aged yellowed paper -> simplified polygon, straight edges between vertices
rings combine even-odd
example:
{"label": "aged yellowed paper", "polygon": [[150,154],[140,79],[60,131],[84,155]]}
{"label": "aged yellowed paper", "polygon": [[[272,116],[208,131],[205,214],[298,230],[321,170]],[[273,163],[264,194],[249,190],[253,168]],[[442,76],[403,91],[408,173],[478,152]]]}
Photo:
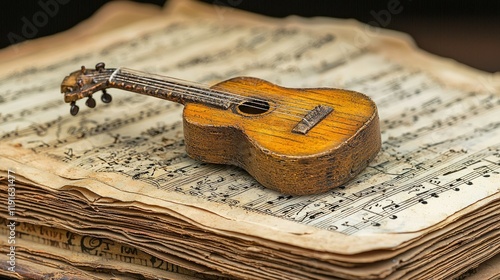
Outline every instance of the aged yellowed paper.
{"label": "aged yellowed paper", "polygon": [[[8,170],[14,171],[19,181],[36,186],[43,193],[55,195],[53,204],[41,205],[37,214],[19,199],[19,218],[33,223],[33,218],[67,222],[59,225],[68,230],[85,233],[83,225],[103,228],[102,235],[140,246],[151,240],[162,240],[160,232],[138,233],[139,228],[151,230],[147,223],[129,231],[113,219],[124,216],[136,221],[141,217],[166,232],[176,232],[175,224],[183,225],[178,233],[194,236],[197,230],[204,231],[194,241],[195,249],[175,238],[163,240],[164,252],[181,257],[234,276],[259,275],[264,279],[276,279],[283,267],[291,274],[318,279],[325,275],[341,277],[397,276],[406,271],[395,271],[427,248],[446,248],[446,238],[454,239],[458,233],[469,231],[469,237],[484,234],[473,230],[479,224],[488,230],[491,247],[469,251],[471,255],[482,252],[489,256],[499,252],[498,217],[500,154],[499,77],[477,71],[421,52],[403,35],[371,28],[351,21],[291,18],[276,20],[247,15],[213,6],[202,6],[182,1],[155,17],[121,28],[72,41],[11,61],[5,59],[0,70],[0,169],[5,177]],[[181,105],[119,91],[111,92],[114,102],[91,109],[83,108],[77,117],[69,116],[69,106],[63,103],[59,88],[62,78],[82,65],[91,67],[101,60],[111,67],[122,66],[208,84],[212,84],[236,76],[255,76],[286,87],[337,87],[363,92],[376,102],[379,110],[383,144],[382,151],[364,172],[351,182],[330,192],[311,196],[288,196],[263,188],[243,171],[234,167],[205,164],[188,158],[184,150]],[[74,222],[74,217],[58,206],[63,200],[58,194],[68,195],[87,204],[78,215],[95,214],[106,220]],[[229,247],[208,258],[201,257],[214,248],[203,245],[210,241]],[[277,255],[282,257],[263,274],[258,270]],[[416,274],[425,262],[414,261]],[[354,265],[363,266],[358,270],[349,269]],[[249,265],[258,256],[263,259]],[[174,250],[167,244],[177,244]]]}

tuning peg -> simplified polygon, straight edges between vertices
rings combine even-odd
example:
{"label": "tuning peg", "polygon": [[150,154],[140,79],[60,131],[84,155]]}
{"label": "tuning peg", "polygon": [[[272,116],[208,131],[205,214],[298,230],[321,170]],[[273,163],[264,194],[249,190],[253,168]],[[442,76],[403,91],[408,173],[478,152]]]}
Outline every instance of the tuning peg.
{"label": "tuning peg", "polygon": [[86,67],[82,65],[81,68],[81,72],[82,74],[86,74]]}
{"label": "tuning peg", "polygon": [[105,63],[101,62],[100,62],[96,64],[95,69],[98,71],[100,71],[104,69],[105,67]]}
{"label": "tuning peg", "polygon": [[72,101],[70,104],[70,111],[71,115],[75,116],[79,112],[79,108],[76,104],[75,101]]}
{"label": "tuning peg", "polygon": [[101,97],[102,102],[106,103],[110,103],[112,100],[112,96],[108,93],[107,92],[104,88],[102,91],[102,93],[103,93]]}
{"label": "tuning peg", "polygon": [[89,96],[85,104],[90,108],[94,108],[96,105],[96,103],[95,98],[94,100],[92,96]]}
{"label": "tuning peg", "polygon": [[84,83],[82,79],[78,79],[77,82],[78,87],[81,89],[83,87]]}

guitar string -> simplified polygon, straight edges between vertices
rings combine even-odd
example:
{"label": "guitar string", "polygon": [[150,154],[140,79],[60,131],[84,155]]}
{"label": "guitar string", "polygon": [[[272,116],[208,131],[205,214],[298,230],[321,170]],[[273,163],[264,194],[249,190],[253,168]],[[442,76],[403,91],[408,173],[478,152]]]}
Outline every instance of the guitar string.
{"label": "guitar string", "polygon": [[[170,91],[174,92],[176,88],[183,88],[187,90],[193,91],[193,87],[188,86],[163,80],[159,80],[154,78],[135,76],[136,83],[152,88],[165,90],[166,89],[155,85],[151,82],[172,85],[175,87]],[[215,99],[222,100],[227,100],[228,96],[235,100],[239,101],[243,101],[248,100],[248,97],[241,96],[235,94],[212,89],[194,88],[196,91],[195,96],[202,98],[207,98],[206,91],[210,91],[211,94],[215,93],[225,98],[219,98],[212,95],[210,97]],[[304,111],[300,114],[291,114],[284,110],[278,110],[279,107],[274,110],[280,114],[290,116],[293,118],[299,118],[299,121],[303,119],[304,114],[306,114],[310,110],[298,108]],[[125,82],[129,82],[130,78],[128,75],[118,74],[120,73],[114,73],[113,78],[117,78],[120,77]],[[333,127],[337,129],[340,129],[351,132],[353,130],[343,127],[339,127],[335,126],[327,125],[329,127]],[[257,109],[267,111],[268,109],[266,105],[266,107],[254,106],[246,106],[252,107]],[[110,75],[105,74],[103,75],[97,75],[98,78],[106,79]],[[265,102],[268,102],[262,99],[254,98],[254,100]],[[345,123],[341,123],[349,126],[357,126],[351,124]],[[187,93],[184,91],[176,91],[180,94]],[[146,80],[146,82],[138,82],[142,79]],[[346,113],[341,113],[344,115],[353,115]],[[295,119],[287,119],[293,121],[298,121]],[[193,85],[197,83],[187,82]],[[238,104],[237,102],[231,102],[229,103]],[[295,103],[298,104],[306,104],[305,102],[303,103]],[[295,108],[297,107],[287,106],[291,108]],[[223,94],[229,94],[227,96]],[[256,105],[260,105],[257,102]]]}
{"label": "guitar string", "polygon": [[[156,83],[162,83],[168,85],[174,85],[174,88],[180,88],[191,91],[197,92],[197,94],[202,94],[201,98],[207,98],[207,92],[218,94],[224,101],[229,96],[237,98],[240,98],[239,102],[247,100],[254,101],[263,102],[268,102],[267,100],[253,97],[249,98],[249,97],[239,95],[228,92],[217,90],[210,89],[205,85],[198,83],[157,75],[142,72],[125,68],[119,68],[131,72],[143,73],[147,75],[160,77],[158,79],[153,77],[150,78],[146,76],[145,77],[132,74],[127,74],[129,75],[134,75],[136,79],[143,79],[147,81],[152,81]],[[306,114],[311,110],[298,107],[288,106],[283,106],[279,108],[290,108],[297,109],[295,113],[300,113],[295,115],[297,117],[301,117]],[[181,83],[177,83],[166,80],[160,80],[163,79],[169,79],[184,82],[182,83],[190,84],[193,86],[199,88],[195,88],[188,86],[190,85],[186,86]],[[265,107],[260,107],[260,104],[253,102],[251,102],[257,104],[253,106],[248,106],[258,109],[266,111],[268,109]],[[289,102],[290,104],[295,105],[306,105],[310,103],[305,102]],[[129,76],[122,74],[125,80],[126,83]],[[343,114],[347,115],[361,117],[354,114],[344,113]],[[288,111],[284,110],[283,109],[282,113],[286,115]],[[150,86],[150,84],[145,84],[146,86]],[[178,93],[183,94],[183,91]]]}
{"label": "guitar string", "polygon": [[[200,98],[200,100],[204,100],[208,101],[210,100],[216,101],[227,102],[231,104],[238,104],[246,100],[245,106],[268,112],[269,108],[258,103],[258,100],[253,100],[248,98],[239,98],[233,94],[231,97],[225,95],[219,91],[199,89],[168,82],[160,82],[164,85],[170,87],[168,91],[189,97],[190,96]],[[277,113],[294,117],[301,117],[309,111],[307,110],[294,112],[291,110],[279,109],[285,106],[278,106],[275,110]],[[160,89],[165,90],[165,87],[158,86],[146,81],[133,80],[133,82],[137,84],[142,86],[146,86],[153,89]],[[188,89],[190,93],[185,93]],[[122,81],[131,81],[129,79]]]}
{"label": "guitar string", "polygon": [[[279,110],[278,108],[276,108],[274,112],[283,115],[290,116],[293,118],[297,118],[302,121],[304,114],[290,114],[283,110]],[[164,89],[163,87],[159,87],[151,84],[146,84],[141,82],[133,81],[141,85],[148,86],[154,89],[158,88],[159,89]],[[350,131],[349,129],[341,127],[336,127],[336,128],[345,130]],[[257,108],[264,110],[267,110],[267,108],[263,108],[255,106],[252,107]],[[342,124],[356,127],[356,125],[354,125],[346,123],[342,123]],[[131,80],[128,77],[124,77],[127,79],[124,81]],[[296,119],[288,119],[286,120],[296,121]],[[203,97],[207,98],[206,94],[203,94]],[[308,110],[304,110],[305,113],[309,112]],[[170,91],[175,91],[175,89],[171,89]],[[187,87],[187,89],[193,89],[188,87]],[[174,85],[178,85],[175,82]],[[235,104],[239,104],[237,103],[232,103]],[[245,99],[242,100],[246,100],[246,97]]]}
{"label": "guitar string", "polygon": [[[178,89],[180,90],[184,89],[184,92],[178,91],[178,93],[188,95],[192,95],[198,97],[202,99],[207,98],[213,98],[214,100],[225,101],[229,98],[233,99],[235,101],[228,101],[234,104],[241,103],[239,102],[247,101],[253,105],[245,105],[257,109],[267,111],[267,106],[263,106],[257,102],[267,103],[269,101],[261,99],[252,97],[243,96],[236,94],[227,92],[219,90],[210,89],[203,85],[187,81],[181,81],[186,84],[178,83],[166,80],[159,80],[152,77],[135,76],[135,80],[147,81],[144,83],[153,82],[153,83],[145,85],[155,87],[154,83],[163,84],[172,87],[172,90]],[[294,107],[288,106],[294,109],[298,109],[297,113],[305,114],[310,110]],[[180,81],[182,80],[178,79],[170,78],[172,80],[176,80]],[[116,75],[124,76],[121,73]],[[125,76],[125,80],[129,77]],[[164,79],[167,77],[163,77]]]}
{"label": "guitar string", "polygon": [[[336,125],[328,125],[324,126],[316,127],[316,131],[319,132],[326,132],[330,133],[335,132],[333,133],[344,135],[348,135],[353,132],[353,130],[348,128],[335,126]],[[284,118],[282,119],[288,120],[294,122],[300,121],[303,119],[301,115],[294,115],[286,113],[280,112],[280,111],[276,109],[275,111],[279,114],[292,117],[292,119]],[[147,84],[139,83],[152,88],[156,88],[164,90],[164,88],[163,87],[151,86],[151,84]],[[337,123],[346,125],[355,126],[357,126],[346,123],[338,122]],[[105,75],[103,76],[97,76],[97,77],[105,79],[109,75]],[[129,77],[125,76],[124,76],[125,81],[129,82],[127,81]],[[339,130],[339,129],[347,132],[343,133],[337,130]],[[334,128],[334,131],[330,130],[330,129]],[[206,95],[201,96],[206,98]],[[299,120],[298,120],[294,118],[299,118]],[[156,79],[155,82],[157,82]]]}
{"label": "guitar string", "polygon": [[[302,116],[289,114],[290,113],[283,112],[280,110],[279,110],[276,108],[273,113],[278,114],[276,115],[281,115],[281,119],[290,121],[294,122],[298,122],[302,120]],[[155,88],[164,89],[164,87],[150,86],[152,85],[147,84],[150,88],[155,89]],[[147,85],[140,82],[135,82],[139,85]],[[229,102],[232,104],[239,104],[236,102]],[[248,106],[251,107],[257,107],[255,106]],[[176,91],[174,90],[169,90],[172,91]]]}
{"label": "guitar string", "polygon": [[[239,102],[249,100],[249,97],[243,96],[226,91],[216,90],[210,88],[204,84],[171,77],[148,73],[123,67],[120,68],[117,68],[113,74],[123,76],[125,80],[128,78],[127,75],[131,75],[138,79],[149,79],[150,81],[162,83],[175,85],[175,87],[182,88],[187,90],[191,90],[193,89],[190,85],[194,87],[195,91],[204,95],[201,97],[206,97],[206,91],[208,91],[217,94],[222,98],[225,99],[229,96],[240,98]],[[296,116],[301,118],[302,114],[307,114],[311,109],[304,109],[299,107],[287,106],[282,106],[297,109],[300,114]],[[287,102],[290,104],[300,106],[307,105],[310,103],[304,101],[300,102],[295,102]],[[256,97],[250,97],[253,100],[265,103],[269,101],[267,100]],[[355,114],[343,113],[341,114],[363,118]],[[257,109],[266,110],[266,107],[252,107]],[[177,81],[179,83],[173,82],[170,81]],[[130,71],[130,74],[125,73]],[[120,73],[125,72],[124,75]],[[110,80],[113,76],[111,74]]]}
{"label": "guitar string", "polygon": [[[341,127],[333,125],[329,125],[317,127],[316,131],[328,132],[332,132],[330,129],[334,128],[336,133],[339,134],[345,134],[346,133],[342,133],[337,130],[342,130],[352,134],[353,130],[347,127]],[[279,114],[284,115],[291,116],[292,118],[293,119],[284,118],[282,119],[287,119],[287,120],[295,122],[299,122],[303,119],[302,115],[294,115],[287,113],[281,111],[276,109],[275,112]],[[164,88],[162,87],[152,86],[150,81],[148,84],[140,83],[142,85],[148,86],[152,88],[156,88],[164,90]],[[343,124],[341,125],[347,126],[358,127],[355,125],[341,122],[337,121],[336,123]],[[129,82],[129,77],[125,75],[118,75],[123,77],[124,81],[125,82]],[[136,77],[134,78],[138,80],[141,77]],[[104,77],[100,77],[103,78],[108,77],[105,74]],[[154,82],[156,83],[158,82],[155,78]],[[202,97],[206,97],[205,93]],[[113,75],[117,77],[118,74]],[[188,87],[187,89],[192,89]],[[339,116],[337,115],[337,117],[341,117]],[[298,120],[296,119],[294,118],[298,118]],[[243,99],[244,100],[247,98]],[[337,114],[339,113],[338,111]]]}
{"label": "guitar string", "polygon": [[[335,133],[340,134],[347,135],[349,134],[342,133],[337,130],[343,130],[347,132],[347,133],[351,133],[355,131],[355,130],[349,128],[336,126],[334,125],[327,124],[327,125],[316,128],[317,131],[329,132],[329,133],[333,132],[330,129],[332,128],[336,129]],[[274,113],[293,117],[292,119],[284,118],[283,116],[283,119],[295,122],[300,121],[304,118],[300,115],[294,115],[286,113],[286,112],[275,109]],[[164,87],[153,86],[150,84],[146,84],[138,82],[136,83],[139,84],[147,86],[154,89],[154,88],[163,89],[164,91]],[[341,122],[337,121],[336,123],[348,126],[357,127],[356,125]],[[298,118],[298,120],[296,119],[294,118]],[[236,104],[238,103],[233,103]]]}
{"label": "guitar string", "polygon": [[[267,107],[262,107],[257,103],[251,101],[268,102],[267,100],[253,97],[250,100],[248,97],[218,90],[210,89],[206,85],[194,82],[187,81],[180,79],[163,76],[135,70],[126,68],[117,68],[109,78],[110,79],[117,75],[123,76],[124,82],[129,82],[129,75],[133,75],[137,79],[143,79],[147,81],[143,85],[160,89],[164,89],[153,84],[152,82],[168,85],[174,85],[174,89],[181,88],[192,92],[196,92],[196,94],[178,91],[179,94],[191,94],[197,97],[206,98],[207,96],[207,91],[214,94],[210,96],[216,100],[226,100],[228,96],[239,98],[239,102],[247,100],[257,105],[247,106],[257,109],[267,111]],[[290,115],[294,117],[301,117],[308,113],[311,110],[290,106],[283,106],[280,108],[293,108],[298,110],[294,115],[287,113],[289,111],[283,110],[277,110],[281,113]],[[187,84],[191,84],[192,86],[186,86],[181,83],[170,82],[164,79],[176,80]],[[289,102],[293,105],[304,105],[309,104],[306,102]],[[355,114],[341,113],[343,115],[358,117],[362,117]],[[132,72],[129,74],[119,74],[123,71]],[[140,76],[133,74],[131,74],[135,72],[141,74],[144,76]],[[110,75],[105,74],[100,78],[106,78]],[[220,98],[213,96],[220,96]],[[151,77],[155,76],[159,78]],[[236,105],[236,102],[232,103]]]}

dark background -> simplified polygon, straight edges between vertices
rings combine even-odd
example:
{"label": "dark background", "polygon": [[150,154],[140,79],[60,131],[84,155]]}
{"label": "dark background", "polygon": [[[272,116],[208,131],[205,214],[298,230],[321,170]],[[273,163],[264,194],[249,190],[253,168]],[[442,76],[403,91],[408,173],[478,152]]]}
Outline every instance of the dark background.
{"label": "dark background", "polygon": [[[460,1],[444,0],[438,1],[408,0],[344,0],[340,1],[328,0],[209,0],[199,0],[208,3],[228,6],[275,17],[283,17],[294,14],[307,17],[320,16],[343,18],[354,18],[363,22],[405,32],[411,35],[421,48],[441,56],[449,57],[476,68],[491,72],[500,71],[500,1]],[[28,39],[49,35],[69,28],[89,17],[108,0],[19,0],[2,2],[0,22],[0,48]],[[49,13],[44,11],[43,4],[57,3],[57,11]],[[166,0],[136,0],[142,2],[163,5]],[[30,29],[26,26],[26,22],[39,24]],[[55,11],[54,6],[47,6],[49,10]]]}

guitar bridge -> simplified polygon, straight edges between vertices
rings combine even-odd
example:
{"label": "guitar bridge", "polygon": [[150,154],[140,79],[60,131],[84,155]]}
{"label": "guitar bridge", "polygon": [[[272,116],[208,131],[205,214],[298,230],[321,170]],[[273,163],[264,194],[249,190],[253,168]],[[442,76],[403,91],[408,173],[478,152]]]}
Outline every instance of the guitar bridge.
{"label": "guitar bridge", "polygon": [[334,110],[330,107],[325,105],[318,105],[313,109],[306,114],[302,119],[292,130],[293,133],[301,134],[305,135],[310,130],[320,122]]}

